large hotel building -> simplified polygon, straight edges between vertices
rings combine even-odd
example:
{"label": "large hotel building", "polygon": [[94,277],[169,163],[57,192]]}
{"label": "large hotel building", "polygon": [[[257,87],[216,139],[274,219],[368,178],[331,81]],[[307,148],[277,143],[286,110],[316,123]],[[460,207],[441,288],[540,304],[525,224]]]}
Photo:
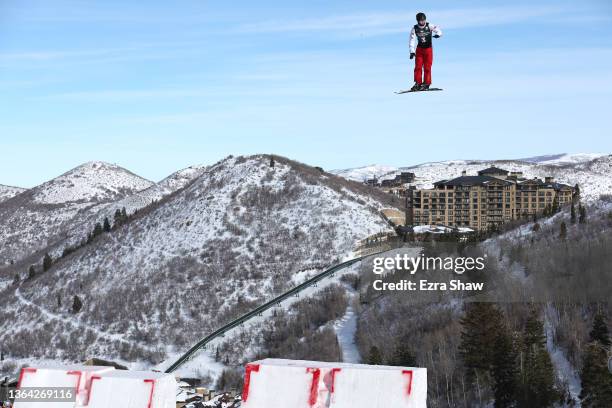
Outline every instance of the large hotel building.
{"label": "large hotel building", "polygon": [[551,176],[543,179],[524,179],[521,172],[511,172],[495,167],[491,167],[478,172],[478,176],[467,176],[464,171],[461,177],[435,182],[433,189],[412,190],[412,225],[427,225],[438,224],[454,227],[467,227],[477,230],[487,230],[512,220],[532,216],[536,213],[541,213],[557,199],[559,207],[571,202],[575,190],[571,186],[555,182]]}

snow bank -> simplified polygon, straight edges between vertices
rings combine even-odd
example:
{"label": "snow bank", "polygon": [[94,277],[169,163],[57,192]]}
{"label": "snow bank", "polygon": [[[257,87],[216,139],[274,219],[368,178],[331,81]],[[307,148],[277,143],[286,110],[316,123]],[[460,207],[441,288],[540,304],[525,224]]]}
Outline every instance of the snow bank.
{"label": "snow bank", "polygon": [[246,365],[246,369],[243,394],[243,408],[299,408],[303,407],[366,408],[400,407],[413,408],[426,407],[427,387],[427,373],[425,368],[412,368],[304,361],[267,359]]}

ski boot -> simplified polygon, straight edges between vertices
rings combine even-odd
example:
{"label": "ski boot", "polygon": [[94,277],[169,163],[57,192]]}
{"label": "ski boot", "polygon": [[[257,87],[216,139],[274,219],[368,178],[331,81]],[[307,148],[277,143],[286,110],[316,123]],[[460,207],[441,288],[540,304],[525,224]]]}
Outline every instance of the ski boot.
{"label": "ski boot", "polygon": [[422,86],[422,84],[415,83],[410,90],[410,91],[414,92],[415,91],[420,91]]}
{"label": "ski boot", "polygon": [[423,85],[422,83],[419,90],[424,91],[425,91],[429,90],[430,86],[430,84],[423,83]]}

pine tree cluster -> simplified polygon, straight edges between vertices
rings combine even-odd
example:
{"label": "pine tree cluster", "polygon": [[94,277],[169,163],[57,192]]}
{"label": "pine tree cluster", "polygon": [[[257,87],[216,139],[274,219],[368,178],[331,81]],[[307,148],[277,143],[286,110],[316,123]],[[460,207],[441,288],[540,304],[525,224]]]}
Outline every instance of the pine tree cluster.
{"label": "pine tree cluster", "polygon": [[551,407],[560,400],[560,392],[556,389],[554,370],[546,345],[546,339],[543,326],[535,310],[531,312],[521,332],[513,333],[506,323],[506,316],[494,303],[481,302],[468,304],[462,321],[461,343],[459,349],[468,381],[481,393],[480,389],[487,385],[492,386],[496,408],[523,407]]}

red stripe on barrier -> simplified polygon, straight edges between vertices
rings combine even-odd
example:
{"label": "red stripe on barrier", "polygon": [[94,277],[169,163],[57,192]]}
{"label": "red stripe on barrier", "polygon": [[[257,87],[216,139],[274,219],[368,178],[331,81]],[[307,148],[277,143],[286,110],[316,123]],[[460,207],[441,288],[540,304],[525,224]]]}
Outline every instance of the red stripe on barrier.
{"label": "red stripe on barrier", "polygon": [[76,371],[77,370],[73,371],[69,371],[68,370],[67,375],[75,375],[77,376],[76,393],[78,394],[79,392],[82,373],[81,371]]}
{"label": "red stripe on barrier", "polygon": [[23,378],[25,375],[25,373],[33,373],[37,371],[37,369],[35,368],[25,367],[27,368],[22,368],[22,369],[19,376],[17,385],[17,389],[19,389],[21,385]]}
{"label": "red stripe on barrier", "polygon": [[147,383],[151,383],[151,388],[148,401],[147,408],[151,408],[153,400],[153,396],[155,385],[155,380],[151,379],[145,379],[144,382]]}
{"label": "red stripe on barrier", "polygon": [[243,384],[242,401],[245,402],[248,400],[250,386],[251,378],[251,373],[254,372],[259,372],[260,368],[260,365],[256,364],[247,364],[246,368],[244,386]]}
{"label": "red stripe on barrier", "polygon": [[333,395],[334,392],[335,386],[335,378],[337,373],[341,371],[341,369],[339,368],[333,368],[331,371],[331,387],[330,391]]}
{"label": "red stripe on barrier", "polygon": [[93,387],[93,384],[94,380],[98,380],[102,378],[99,376],[94,375],[93,377],[92,375],[90,382],[89,387],[87,391],[87,395],[85,405],[89,405],[89,402],[90,400]]}
{"label": "red stripe on barrier", "polygon": [[317,400],[318,389],[320,377],[320,369],[316,368],[307,368],[307,372],[313,374],[313,378],[311,384],[310,391],[309,404],[310,406],[314,406],[316,404]]}
{"label": "red stripe on barrier", "polygon": [[402,373],[404,375],[408,375],[409,377],[409,381],[407,389],[407,395],[409,396],[411,395],[413,379],[413,370],[403,370]]}

